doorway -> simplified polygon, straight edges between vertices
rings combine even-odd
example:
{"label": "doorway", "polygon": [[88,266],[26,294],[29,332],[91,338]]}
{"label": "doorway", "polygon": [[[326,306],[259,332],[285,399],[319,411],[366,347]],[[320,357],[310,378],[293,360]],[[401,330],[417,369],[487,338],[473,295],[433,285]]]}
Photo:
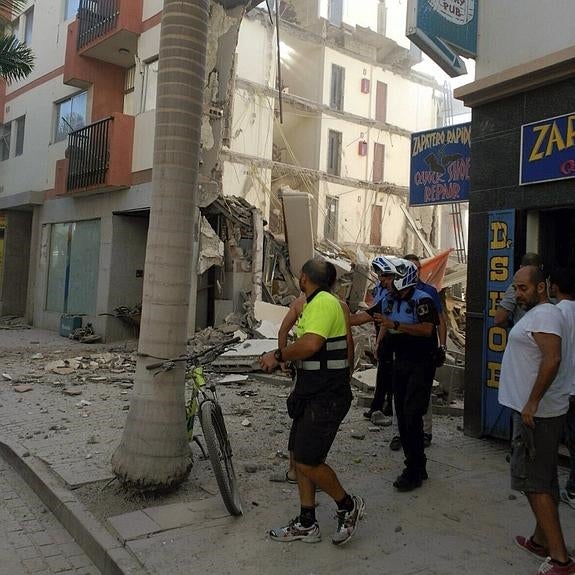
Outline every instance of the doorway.
{"label": "doorway", "polygon": [[539,214],[539,252],[543,260],[546,270],[550,272],[553,268],[560,267],[573,267],[575,264],[575,208],[568,209],[562,208],[558,209],[541,211]]}

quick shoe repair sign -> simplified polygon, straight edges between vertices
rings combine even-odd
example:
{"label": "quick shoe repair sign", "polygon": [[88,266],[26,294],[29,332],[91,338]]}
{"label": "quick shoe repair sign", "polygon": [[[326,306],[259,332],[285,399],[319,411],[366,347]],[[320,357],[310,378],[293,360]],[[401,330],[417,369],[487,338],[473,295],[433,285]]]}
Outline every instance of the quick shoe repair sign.
{"label": "quick shoe repair sign", "polygon": [[410,206],[418,206],[465,202],[469,200],[471,141],[471,122],[422,132],[413,133],[411,137],[411,152],[409,202]]}

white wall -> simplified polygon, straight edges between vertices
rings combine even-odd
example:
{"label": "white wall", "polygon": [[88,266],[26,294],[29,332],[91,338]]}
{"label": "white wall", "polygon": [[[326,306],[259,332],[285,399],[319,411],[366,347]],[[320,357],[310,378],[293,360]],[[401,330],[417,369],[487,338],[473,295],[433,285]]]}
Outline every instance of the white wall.
{"label": "white wall", "polygon": [[484,77],[575,45],[575,28],[573,24],[574,8],[573,0],[554,0],[550,2],[541,2],[541,0],[523,0],[519,3],[499,0],[483,0],[479,11],[478,34],[478,55],[476,67],[476,80]]}
{"label": "white wall", "polygon": [[268,219],[270,208],[271,170],[259,168],[241,163],[226,161],[224,163],[223,180],[223,191],[225,195],[242,197],[262,211],[264,218]]}
{"label": "white wall", "polygon": [[244,154],[264,158],[271,159],[273,142],[274,99],[242,89],[237,89],[234,96],[233,117],[231,135],[231,150]]}
{"label": "white wall", "polygon": [[[347,121],[324,116],[321,127],[321,145],[319,157],[319,169],[327,172],[328,146],[329,130],[334,130],[342,133],[342,153],[341,176],[363,180],[372,181],[374,147],[375,143],[384,144],[385,150],[384,181],[401,186],[407,186],[409,182],[410,139],[405,136],[401,136],[381,130],[372,129]],[[368,154],[364,156],[359,156],[359,144],[361,133],[368,144]]]}
{"label": "white wall", "polygon": [[[375,119],[377,81],[387,84],[387,123],[412,131],[430,129],[435,126],[436,111],[433,99],[433,88],[410,80],[391,71],[363,62],[359,59],[348,56],[332,49],[325,48],[325,73],[323,79],[323,94],[322,103],[329,105],[330,99],[332,65],[336,64],[345,68],[345,78],[344,111],[371,119]],[[361,81],[364,77],[370,80],[370,91],[367,95],[361,92]]]}
{"label": "white wall", "polygon": [[269,87],[275,87],[276,56],[275,43],[275,36],[271,25],[264,15],[245,16],[241,24],[236,53],[236,76]]}
{"label": "white wall", "polygon": [[[4,186],[3,196],[28,191],[38,191],[54,189],[55,165],[57,160],[63,158],[67,144],[67,140],[52,144],[55,118],[54,102],[78,92],[77,88],[63,85],[61,75],[49,81],[9,102],[4,122],[9,122],[21,116],[26,115],[23,154],[0,163],[0,184]],[[90,102],[88,102],[88,123],[89,119]]]}
{"label": "white wall", "polygon": [[[58,68],[64,64],[68,25],[71,21],[64,21],[64,2],[60,0],[37,0],[33,2],[28,2],[24,11],[34,4],[34,17],[31,47],[35,57],[34,68],[30,76],[18,82],[14,82],[8,85],[5,93],[9,94],[50,72]],[[23,19],[21,17],[20,28],[23,34]]]}
{"label": "white wall", "polygon": [[405,233],[406,221],[400,206],[404,202],[397,196],[380,192],[330,183],[322,181],[319,187],[318,236],[323,237],[326,212],[326,196],[337,197],[339,201],[338,227],[337,238],[339,244],[370,244],[371,235],[372,209],[374,205],[382,205],[381,238],[381,245],[393,248],[399,251],[403,248],[403,241]]}
{"label": "white wall", "polygon": [[303,41],[284,32],[281,39],[280,50],[282,65],[282,84],[288,88],[289,93],[318,102],[322,102],[322,82],[324,66],[323,61],[324,49],[322,45]]}
{"label": "white wall", "polygon": [[142,19],[144,21],[155,15],[162,10],[163,6],[163,0],[143,0],[143,14]]}

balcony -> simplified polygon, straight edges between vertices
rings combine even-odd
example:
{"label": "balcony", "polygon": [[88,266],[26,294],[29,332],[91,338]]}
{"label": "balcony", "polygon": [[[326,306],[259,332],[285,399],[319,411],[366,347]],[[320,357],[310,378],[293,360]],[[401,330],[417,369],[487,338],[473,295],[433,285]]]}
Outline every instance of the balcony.
{"label": "balcony", "polygon": [[137,43],[141,27],[143,0],[80,0],[77,17],[78,29],[76,41],[76,49],[79,54],[126,68],[134,65],[134,58],[137,51]]}
{"label": "balcony", "polygon": [[83,193],[100,193],[129,187],[131,184],[134,117],[118,113],[72,132],[68,136],[68,146],[65,158],[56,163],[55,195],[61,195]]}

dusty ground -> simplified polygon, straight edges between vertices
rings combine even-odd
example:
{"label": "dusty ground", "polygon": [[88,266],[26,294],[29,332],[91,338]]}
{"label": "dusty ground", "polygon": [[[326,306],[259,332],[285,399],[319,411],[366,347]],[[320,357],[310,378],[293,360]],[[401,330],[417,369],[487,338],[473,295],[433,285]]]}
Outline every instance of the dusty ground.
{"label": "dusty ground", "polygon": [[[70,485],[96,515],[102,519],[152,505],[166,504],[187,499],[201,499],[218,493],[209,461],[202,459],[199,449],[194,445],[195,463],[191,475],[178,492],[166,495],[148,496],[125,492],[113,478],[109,468],[110,457],[121,436],[132,388],[135,341],[114,345],[97,344],[83,345],[41,330],[0,331],[2,358],[0,389],[0,411],[3,431],[26,446],[32,454],[39,456]],[[284,404],[290,387],[254,378],[240,384],[217,385],[235,455],[235,465],[246,507],[267,505],[281,493],[296,494],[291,485],[269,481],[274,476],[281,476],[287,467],[286,454],[287,437],[290,423]],[[392,428],[373,428],[362,416],[363,409],[354,405],[343,423],[329,460],[350,485],[364,474],[393,474],[401,470],[401,456],[388,451]],[[435,417],[434,441],[444,443],[462,435],[460,418]],[[30,391],[19,393],[14,390],[23,385],[32,387]],[[209,379],[217,382],[219,374],[208,374]],[[56,361],[63,362],[63,369],[57,366]],[[247,418],[250,427],[242,425]]]}
{"label": "dusty ground", "polygon": [[[227,517],[218,493],[209,462],[201,460],[197,448],[195,464],[189,479],[178,492],[150,499],[125,493],[113,479],[108,461],[120,438],[130,400],[134,342],[117,346],[77,344],[46,331],[0,331],[0,434],[24,445],[31,454],[39,457],[70,486],[109,529],[109,517],[175,503],[174,509],[201,508],[197,500],[205,499],[212,519],[199,512],[191,522],[126,538],[126,546],[153,574],[186,575],[191,571],[238,575],[349,572],[364,575],[384,573],[442,575],[509,573],[517,575],[535,573],[538,563],[512,544],[513,535],[531,533],[532,518],[525,499],[510,492],[506,446],[463,436],[461,417],[434,417],[433,444],[427,452],[430,478],[419,491],[398,495],[391,484],[402,467],[402,453],[389,451],[390,427],[376,432],[362,416],[363,409],[354,405],[343,424],[329,459],[347,488],[366,497],[368,513],[357,536],[344,551],[328,543],[334,523],[332,502],[320,492],[318,514],[325,540],[317,545],[272,543],[265,534],[270,527],[278,527],[298,512],[296,486],[270,481],[271,475],[286,470],[285,452],[289,422],[284,404],[289,388],[258,380],[218,387],[233,447],[245,512],[242,518]],[[563,504],[560,509],[568,546],[573,547],[575,512]],[[51,361],[76,358],[71,367],[52,365],[59,373],[45,369]],[[17,385],[27,385],[32,389],[18,394]],[[162,507],[172,519],[172,508]],[[241,425],[247,418],[250,427]]]}

